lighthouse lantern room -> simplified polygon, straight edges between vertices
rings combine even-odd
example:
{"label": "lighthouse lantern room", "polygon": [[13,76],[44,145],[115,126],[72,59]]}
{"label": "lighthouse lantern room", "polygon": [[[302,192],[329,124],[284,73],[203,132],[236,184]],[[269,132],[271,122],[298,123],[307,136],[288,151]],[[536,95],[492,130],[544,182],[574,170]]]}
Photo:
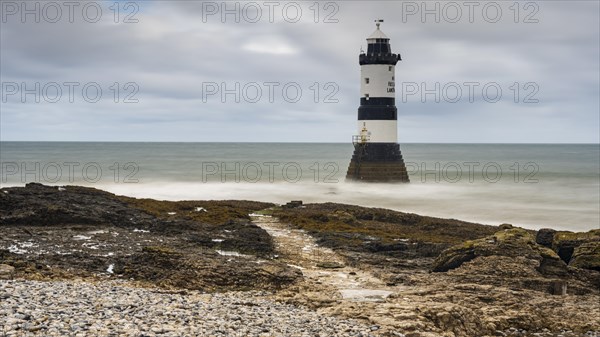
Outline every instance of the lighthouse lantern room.
{"label": "lighthouse lantern room", "polygon": [[358,109],[358,135],[353,136],[354,152],[347,173],[346,178],[350,180],[400,182],[409,182],[408,174],[401,154],[397,136],[397,109],[395,105],[395,66],[401,59],[400,55],[392,53],[388,37],[381,31],[380,26],[383,20],[376,20],[376,31],[367,38],[368,47],[367,52],[361,51],[359,58],[359,63],[361,67],[360,105]]}

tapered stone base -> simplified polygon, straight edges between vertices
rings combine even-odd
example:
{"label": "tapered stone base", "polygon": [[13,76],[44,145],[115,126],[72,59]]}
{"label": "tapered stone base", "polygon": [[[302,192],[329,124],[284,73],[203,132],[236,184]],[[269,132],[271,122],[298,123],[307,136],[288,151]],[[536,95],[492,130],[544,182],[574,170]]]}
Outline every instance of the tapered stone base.
{"label": "tapered stone base", "polygon": [[371,182],[403,182],[408,183],[409,179],[405,164],[398,144],[390,143],[363,143],[361,144],[355,144],[354,152],[347,172],[346,179],[349,180]]}

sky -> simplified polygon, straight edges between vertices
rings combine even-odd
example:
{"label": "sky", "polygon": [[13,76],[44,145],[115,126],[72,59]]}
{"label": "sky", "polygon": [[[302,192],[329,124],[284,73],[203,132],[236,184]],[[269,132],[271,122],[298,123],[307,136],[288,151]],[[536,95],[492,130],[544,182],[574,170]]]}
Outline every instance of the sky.
{"label": "sky", "polygon": [[415,1],[288,1],[255,2],[149,1],[48,2],[0,0],[0,62],[2,93],[0,104],[0,141],[157,141],[180,142],[350,142],[356,130],[360,83],[359,51],[366,48],[366,39],[375,29],[374,19],[384,19],[381,29],[391,40],[392,50],[403,57],[396,69],[396,102],[398,109],[398,134],[400,143],[600,143],[600,51],[600,6],[598,1],[473,1],[469,2]]}

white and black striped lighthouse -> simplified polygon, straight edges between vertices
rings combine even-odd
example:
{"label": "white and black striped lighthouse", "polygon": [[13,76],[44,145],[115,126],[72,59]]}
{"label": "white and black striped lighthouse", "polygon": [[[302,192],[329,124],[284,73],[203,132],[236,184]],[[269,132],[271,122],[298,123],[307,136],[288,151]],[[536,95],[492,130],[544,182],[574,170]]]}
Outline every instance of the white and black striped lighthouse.
{"label": "white and black striped lighthouse", "polygon": [[368,181],[410,182],[398,143],[397,130],[397,109],[395,105],[395,69],[397,62],[401,60],[400,55],[392,53],[389,39],[380,29],[380,25],[384,20],[376,20],[377,30],[367,38],[368,48],[366,53],[361,50],[359,61],[361,67],[360,106],[358,110],[358,135],[353,136],[354,152],[348,169],[346,178],[351,180]]}

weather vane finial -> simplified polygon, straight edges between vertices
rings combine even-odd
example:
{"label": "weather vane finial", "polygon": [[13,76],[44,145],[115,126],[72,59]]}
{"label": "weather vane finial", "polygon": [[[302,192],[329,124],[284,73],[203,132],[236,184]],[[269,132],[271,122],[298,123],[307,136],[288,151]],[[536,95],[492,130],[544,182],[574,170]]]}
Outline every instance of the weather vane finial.
{"label": "weather vane finial", "polygon": [[382,19],[379,19],[375,20],[378,31],[380,28],[380,24],[384,22],[384,20]]}

